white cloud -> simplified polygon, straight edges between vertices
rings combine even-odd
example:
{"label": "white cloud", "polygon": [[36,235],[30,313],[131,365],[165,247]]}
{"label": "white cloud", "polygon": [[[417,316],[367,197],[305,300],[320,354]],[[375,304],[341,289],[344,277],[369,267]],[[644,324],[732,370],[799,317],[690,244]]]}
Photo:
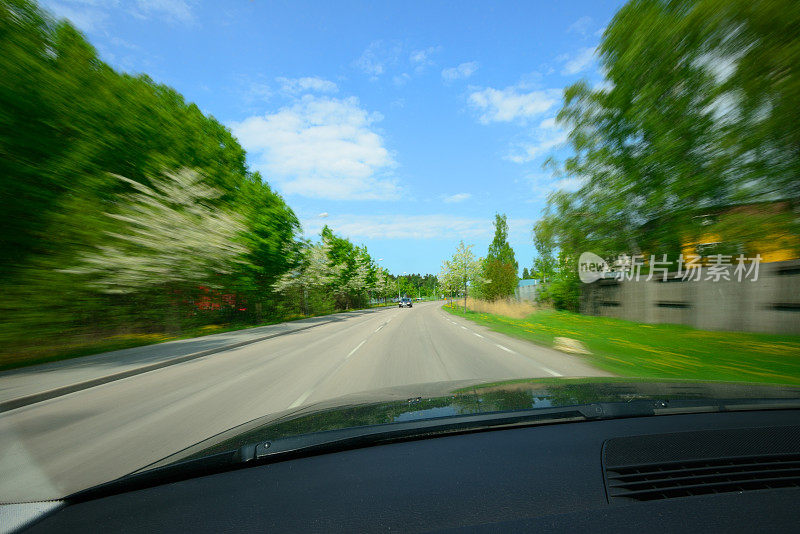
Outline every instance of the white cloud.
{"label": "white cloud", "polygon": [[479,121],[484,124],[495,122],[509,122],[520,119],[525,120],[549,111],[558,103],[561,96],[561,89],[551,89],[522,92],[519,87],[509,87],[504,89],[488,88],[474,92],[469,95],[469,103],[480,112]]}
{"label": "white cloud", "polygon": [[267,102],[272,96],[272,91],[269,84],[258,81],[248,81],[243,91],[243,96],[245,101],[250,104],[255,103]]}
{"label": "white cloud", "polygon": [[[363,239],[489,239],[494,231],[490,218],[473,218],[442,214],[428,214],[426,215],[344,215],[324,221],[312,218],[301,221],[306,236],[310,237],[318,234],[326,223],[334,232],[354,240]],[[527,238],[534,220],[522,218],[516,219],[508,220],[509,226],[509,236]]]}
{"label": "white cloud", "polygon": [[585,183],[585,179],[574,177],[564,177],[560,178],[547,174],[529,174],[524,179],[530,184],[531,190],[534,194],[537,201],[547,197],[551,193],[558,190],[573,192],[579,189]]}
{"label": "white cloud", "polygon": [[585,36],[593,22],[592,18],[587,16],[583,16],[570,25],[567,30],[567,33],[577,33]]}
{"label": "white cloud", "polygon": [[557,125],[555,117],[551,117],[543,120],[532,134],[532,140],[516,144],[512,149],[512,151],[504,158],[516,163],[526,163],[547,154],[547,152],[564,144],[568,138],[567,133]]}
{"label": "white cloud", "polygon": [[395,85],[400,86],[401,86],[408,82],[411,78],[409,74],[404,72],[398,75],[395,75],[392,80]]}
{"label": "white cloud", "polygon": [[195,18],[189,5],[185,0],[138,0],[122,4],[117,0],[44,0],[41,5],[54,13],[57,17],[69,19],[76,27],[85,32],[92,33],[105,29],[112,10],[121,10],[125,13],[140,19],[156,18],[163,20],[185,24],[191,24],[195,22]]}
{"label": "white cloud", "polygon": [[569,55],[565,54],[556,59],[565,63],[561,73],[564,75],[573,75],[588,69],[594,61],[595,47],[586,47],[581,49],[574,55]]}
{"label": "white cloud", "polygon": [[441,74],[443,79],[446,81],[452,81],[469,78],[478,68],[478,62],[464,62],[455,67],[444,69]]}
{"label": "white cloud", "polygon": [[323,212],[317,215],[319,216],[317,217],[322,218],[327,218],[329,216],[328,212]]}
{"label": "white cloud", "polygon": [[263,172],[269,180],[277,182],[285,193],[317,198],[345,200],[393,199],[399,197],[400,189],[388,172],[396,165],[391,153],[385,148],[383,139],[372,127],[383,118],[379,113],[370,113],[361,107],[357,97],[340,99],[322,96],[306,95],[291,105],[271,114],[250,117],[230,125],[233,132],[255,160],[254,166]]}
{"label": "white cloud", "polygon": [[311,92],[334,93],[338,91],[338,87],[334,82],[316,77],[286,78],[280,77],[275,80],[281,85],[282,92],[293,94],[304,92]]}
{"label": "white cloud", "polygon": [[431,57],[440,50],[440,47],[427,47],[429,48],[412,51],[409,57],[410,63],[414,66],[417,73],[421,72],[428,66],[434,65],[435,63]]}
{"label": "white cloud", "polygon": [[544,129],[548,129],[552,130],[558,128],[556,121],[556,117],[552,117],[544,119],[540,122],[539,127],[539,128]]}
{"label": "white cloud", "polygon": [[551,136],[547,136],[532,143],[519,143],[506,158],[511,161],[517,163],[524,163],[529,162],[545,154],[549,151],[564,144],[567,140],[567,135],[564,133],[559,133]]}
{"label": "white cloud", "polygon": [[446,203],[456,203],[461,202],[467,200],[473,196],[468,193],[458,193],[452,195],[443,197],[442,200]]}
{"label": "white cloud", "polygon": [[306,235],[318,234],[325,223],[337,233],[353,239],[399,239],[478,238],[488,236],[491,232],[491,225],[487,220],[439,214],[429,215],[349,215],[337,217],[324,222],[312,219],[301,221]]}
{"label": "white cloud", "polygon": [[187,2],[183,0],[136,0],[136,6],[132,13],[143,18],[147,18],[152,15],[172,21],[189,24],[194,22],[194,16]]}
{"label": "white cloud", "polygon": [[105,27],[109,16],[107,8],[116,6],[116,2],[111,1],[106,4],[102,4],[98,1],[74,0],[66,0],[58,1],[46,0],[41,2],[42,6],[51,12],[58,18],[66,18],[77,28],[82,31],[89,33],[97,31]]}
{"label": "white cloud", "polygon": [[426,68],[436,64],[433,58],[441,49],[440,45],[410,51],[401,43],[397,41],[387,41],[378,40],[371,43],[353,64],[357,68],[369,75],[372,81],[379,79],[379,77],[392,71],[407,71],[393,77],[394,84],[401,85],[411,78],[407,72],[418,74],[422,73]]}
{"label": "white cloud", "polygon": [[123,48],[128,50],[135,51],[141,50],[141,47],[116,36],[112,36],[109,40],[109,43],[114,46],[119,48]]}
{"label": "white cloud", "polygon": [[386,72],[389,66],[396,64],[402,51],[402,46],[398,43],[387,43],[380,41],[373,41],[365,50],[359,58],[355,61],[354,65],[367,74],[374,80]]}

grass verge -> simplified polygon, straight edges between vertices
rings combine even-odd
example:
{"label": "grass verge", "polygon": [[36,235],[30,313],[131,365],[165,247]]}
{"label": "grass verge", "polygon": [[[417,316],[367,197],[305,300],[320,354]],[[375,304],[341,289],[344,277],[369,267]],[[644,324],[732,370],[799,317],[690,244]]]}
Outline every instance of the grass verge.
{"label": "grass verge", "polygon": [[443,306],[447,311],[488,327],[495,331],[549,347],[553,346],[555,337],[561,336],[579,340],[587,346],[592,354],[581,357],[599,368],[620,376],[654,379],[680,379],[800,384],[800,336],[710,331],[698,330],[679,325],[656,325],[557,311],[538,311],[521,319],[481,312],[464,311],[454,306]]}

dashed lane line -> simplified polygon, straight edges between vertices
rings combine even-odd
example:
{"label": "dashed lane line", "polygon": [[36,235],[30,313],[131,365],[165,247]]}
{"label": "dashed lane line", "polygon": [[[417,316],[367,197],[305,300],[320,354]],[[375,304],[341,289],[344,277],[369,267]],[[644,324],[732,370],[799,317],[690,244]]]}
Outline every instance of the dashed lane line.
{"label": "dashed lane line", "polygon": [[[563,376],[562,374],[549,368],[542,366],[540,366],[543,371],[555,377],[559,377]],[[494,344],[500,349],[509,353],[516,354],[516,352],[500,344]],[[461,326],[462,329],[470,331],[474,335],[482,339],[486,339],[484,336],[465,327]],[[446,319],[453,324],[459,326],[453,321],[448,318]]]}
{"label": "dashed lane line", "polygon": [[[322,380],[308,390],[290,405],[289,405],[288,409],[292,409],[300,406],[312,394],[315,389],[322,381]],[[360,348],[367,342],[366,338],[347,354],[344,361],[348,359]],[[340,367],[341,363],[335,367],[334,371]]]}
{"label": "dashed lane line", "polygon": [[349,352],[345,359],[347,359],[351,356],[362,346],[363,346],[366,341],[367,340],[363,340],[362,342]]}
{"label": "dashed lane line", "polygon": [[559,377],[563,376],[563,375],[557,372],[546,367],[542,366],[541,368],[546,372],[551,375],[555,377]]}
{"label": "dashed lane line", "polygon": [[313,391],[313,388],[311,388],[302,395],[287,408],[291,409],[295,408],[299,406],[310,396]]}

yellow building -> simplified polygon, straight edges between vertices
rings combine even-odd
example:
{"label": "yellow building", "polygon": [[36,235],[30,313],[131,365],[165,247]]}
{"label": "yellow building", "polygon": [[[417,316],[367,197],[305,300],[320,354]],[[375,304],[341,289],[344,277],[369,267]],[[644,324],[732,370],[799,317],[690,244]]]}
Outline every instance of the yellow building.
{"label": "yellow building", "polygon": [[759,254],[763,263],[786,261],[800,258],[800,237],[797,232],[798,224],[798,217],[794,212],[789,201],[763,202],[719,208],[698,216],[701,220],[701,226],[707,226],[709,230],[696,239],[685,239],[682,248],[683,257],[696,255],[705,256],[718,253],[721,248],[725,250],[724,254],[743,254],[749,258]]}

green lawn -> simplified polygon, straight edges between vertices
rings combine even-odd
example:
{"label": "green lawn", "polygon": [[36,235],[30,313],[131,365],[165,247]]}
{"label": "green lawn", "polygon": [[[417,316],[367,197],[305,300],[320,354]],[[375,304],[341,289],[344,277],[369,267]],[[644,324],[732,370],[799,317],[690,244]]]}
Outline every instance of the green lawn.
{"label": "green lawn", "polygon": [[587,316],[568,312],[540,311],[521,319],[476,312],[464,313],[461,309],[445,306],[445,310],[489,327],[498,332],[552,347],[555,337],[561,336],[579,340],[588,347],[592,355],[581,356],[599,368],[624,377],[762,382],[788,384],[800,384],[800,336],[704,331],[677,325],[652,325],[602,317]]}

